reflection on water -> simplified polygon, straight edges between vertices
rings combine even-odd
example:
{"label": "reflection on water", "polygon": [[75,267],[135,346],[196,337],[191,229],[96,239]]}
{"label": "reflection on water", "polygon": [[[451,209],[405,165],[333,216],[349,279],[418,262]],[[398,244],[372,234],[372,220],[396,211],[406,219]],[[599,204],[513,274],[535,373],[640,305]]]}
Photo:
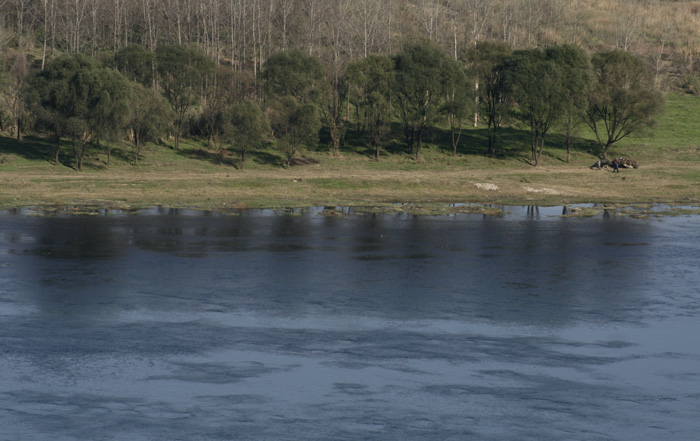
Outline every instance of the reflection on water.
{"label": "reflection on water", "polygon": [[504,217],[465,215],[434,217],[402,215],[352,215],[346,218],[319,216],[320,209],[288,212],[248,211],[236,215],[157,209],[130,215],[107,211],[97,216],[33,217],[26,212],[0,213],[0,352],[0,424],[8,430],[7,439],[99,439],[161,440],[188,439],[490,439],[691,440],[700,430],[700,351],[694,339],[700,329],[699,216],[638,220],[608,213],[591,218],[564,218],[562,207],[507,207]]}

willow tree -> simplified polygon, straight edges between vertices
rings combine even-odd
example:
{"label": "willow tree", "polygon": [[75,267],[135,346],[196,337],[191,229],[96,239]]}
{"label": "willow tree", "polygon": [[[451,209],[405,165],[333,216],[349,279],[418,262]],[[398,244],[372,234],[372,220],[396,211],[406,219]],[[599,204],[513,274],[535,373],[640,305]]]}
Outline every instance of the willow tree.
{"label": "willow tree", "polygon": [[406,46],[394,59],[395,69],[395,94],[404,128],[404,133],[408,147],[409,153],[413,152],[415,145],[415,154],[416,160],[420,160],[423,137],[427,128],[435,122],[446,97],[447,86],[450,82],[450,74],[459,70],[450,67],[457,62],[450,58],[446,52],[430,42],[422,42]]}
{"label": "willow tree", "polygon": [[573,134],[577,127],[583,123],[588,105],[588,98],[593,80],[590,60],[586,53],[578,47],[570,45],[550,46],[546,51],[547,58],[555,63],[561,72],[563,84],[563,93],[567,95],[563,102],[561,120],[566,136],[567,162],[570,162],[572,139]]}
{"label": "willow tree", "polygon": [[595,134],[604,159],[608,159],[609,148],[615,143],[631,135],[655,126],[655,118],[664,110],[664,99],[660,91],[655,88],[653,73],[643,60],[627,52],[616,50],[614,51],[597,53],[591,58],[595,81],[589,97],[589,105],[586,115],[586,122]]}
{"label": "willow tree", "polygon": [[159,84],[163,94],[170,104],[175,114],[175,148],[179,149],[181,135],[190,110],[199,102],[205,81],[214,70],[214,63],[204,54],[196,49],[181,45],[172,45],[170,46],[159,46],[156,52],[157,69]]}
{"label": "willow tree", "polygon": [[378,160],[382,146],[390,130],[393,111],[391,101],[394,78],[393,63],[392,59],[385,56],[373,55],[368,57],[355,61],[348,66],[346,75],[362,119],[367,144],[373,152],[374,158]]}
{"label": "willow tree", "polygon": [[547,133],[561,117],[568,96],[565,91],[562,72],[557,64],[547,58],[544,52],[538,49],[515,51],[507,60],[504,67],[504,73],[507,85],[514,101],[512,112],[516,119],[520,121],[529,128],[531,141],[531,153],[533,164],[539,167]]}
{"label": "willow tree", "polygon": [[126,127],[132,136],[133,146],[133,164],[137,165],[146,142],[153,141],[171,131],[174,118],[173,112],[165,98],[153,89],[148,88],[137,82],[132,82],[129,98],[129,115],[126,121]]}
{"label": "willow tree", "polygon": [[511,53],[511,48],[507,43],[492,41],[486,41],[477,43],[474,49],[468,52],[467,57],[475,77],[475,83],[479,85],[476,94],[476,113],[486,120],[487,127],[488,149],[490,156],[494,156],[496,152],[498,131],[502,125],[505,114],[510,104],[510,97],[504,79],[503,63]]}
{"label": "willow tree", "polygon": [[265,114],[258,103],[252,100],[244,100],[235,104],[227,115],[225,127],[224,136],[239,155],[239,168],[241,169],[245,166],[247,152],[262,147],[269,137],[271,131],[269,122]]}
{"label": "willow tree", "polygon": [[55,156],[58,163],[61,138],[65,136],[71,139],[76,170],[82,170],[83,161],[89,145],[102,139],[115,137],[124,126],[128,111],[128,97],[129,87],[126,79],[116,71],[100,66],[95,60],[81,55],[71,56],[62,56],[48,63],[43,71],[35,71],[29,78],[27,99],[37,122],[37,126],[52,135],[56,144]]}

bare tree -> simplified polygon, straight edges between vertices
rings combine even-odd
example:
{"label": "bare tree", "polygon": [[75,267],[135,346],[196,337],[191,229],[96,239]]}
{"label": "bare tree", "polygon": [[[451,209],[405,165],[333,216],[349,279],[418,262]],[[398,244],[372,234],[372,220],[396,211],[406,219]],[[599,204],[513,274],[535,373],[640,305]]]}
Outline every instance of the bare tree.
{"label": "bare tree", "polygon": [[438,43],[440,21],[442,18],[442,7],[440,3],[434,0],[420,0],[417,10],[421,28],[430,41]]}
{"label": "bare tree", "polygon": [[479,41],[483,38],[485,30],[493,13],[493,0],[463,0],[466,14],[466,19],[468,24],[469,40],[472,47],[475,47]]}
{"label": "bare tree", "polygon": [[630,51],[640,38],[643,31],[643,17],[642,6],[636,0],[620,0],[614,14],[614,28],[615,47],[626,51]]}
{"label": "bare tree", "polygon": [[382,52],[388,54],[392,52],[392,37],[395,31],[394,8],[394,0],[357,0],[352,14],[352,27],[355,31],[354,38],[355,42],[352,50],[356,57],[361,57],[365,58],[369,55]]}
{"label": "bare tree", "polygon": [[308,54],[313,56],[315,50],[319,43],[319,38],[321,22],[322,17],[325,13],[326,0],[304,0],[303,8],[307,21],[304,26],[305,32],[305,44],[308,50]]}

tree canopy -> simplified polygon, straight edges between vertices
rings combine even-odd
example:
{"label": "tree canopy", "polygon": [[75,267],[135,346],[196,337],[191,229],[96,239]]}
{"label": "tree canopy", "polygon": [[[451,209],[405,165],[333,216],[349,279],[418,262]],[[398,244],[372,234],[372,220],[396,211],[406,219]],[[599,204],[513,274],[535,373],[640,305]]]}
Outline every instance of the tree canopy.
{"label": "tree canopy", "polygon": [[298,50],[290,50],[277,53],[268,58],[261,75],[264,82],[264,89],[269,99],[273,99],[288,96],[293,97],[297,102],[304,103],[316,101],[319,97],[325,77],[323,66],[318,59]]}
{"label": "tree canopy", "polygon": [[129,88],[126,79],[117,72],[99,65],[94,59],[81,55],[60,57],[47,64],[43,71],[35,71],[29,81],[27,98],[34,112],[39,127],[50,133],[57,143],[56,161],[58,161],[60,137],[65,136],[71,138],[76,170],[82,170],[83,160],[88,143],[104,138],[111,138],[123,126],[128,113],[128,101]]}
{"label": "tree canopy", "polygon": [[181,45],[171,45],[169,46],[159,46],[156,51],[157,69],[159,84],[165,97],[175,113],[175,147],[179,149],[180,139],[188,111],[199,102],[205,78],[214,72],[214,62],[199,50]]}
{"label": "tree canopy", "polygon": [[442,50],[430,42],[419,42],[407,46],[395,56],[395,93],[400,115],[404,125],[404,131],[409,151],[413,153],[414,143],[416,159],[420,159],[421,149],[425,129],[434,123],[445,99],[448,82],[452,81],[450,74],[460,71],[458,67],[452,68],[451,64],[456,63]]}
{"label": "tree canopy", "polygon": [[594,54],[591,61],[595,78],[595,82],[590,95],[586,121],[589,126],[594,132],[604,159],[608,159],[607,157],[610,146],[622,139],[640,131],[654,126],[656,117],[663,111],[664,105],[663,95],[655,87],[653,73],[641,59],[627,52],[616,50]]}

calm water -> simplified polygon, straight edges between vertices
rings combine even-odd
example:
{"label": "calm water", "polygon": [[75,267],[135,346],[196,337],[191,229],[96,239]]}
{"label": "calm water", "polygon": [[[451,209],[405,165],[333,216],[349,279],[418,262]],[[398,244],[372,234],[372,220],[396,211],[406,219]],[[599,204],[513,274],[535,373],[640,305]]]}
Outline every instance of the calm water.
{"label": "calm water", "polygon": [[325,218],[313,211],[288,215],[255,210],[236,216],[153,210],[131,215],[34,217],[30,212],[0,212],[0,440],[672,440],[700,440],[700,216],[635,219],[613,215],[582,219],[557,217],[562,208],[534,209],[511,207],[504,218],[475,216],[429,217],[386,215]]}

